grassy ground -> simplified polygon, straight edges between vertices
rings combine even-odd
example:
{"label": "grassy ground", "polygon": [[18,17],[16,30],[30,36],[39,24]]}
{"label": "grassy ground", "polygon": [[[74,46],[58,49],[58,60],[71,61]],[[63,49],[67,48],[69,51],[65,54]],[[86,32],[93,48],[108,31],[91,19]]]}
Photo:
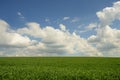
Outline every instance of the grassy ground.
{"label": "grassy ground", "polygon": [[13,57],[13,58],[2,57],[1,59],[0,57],[0,80],[120,80],[120,58],[97,58],[73,57],[23,57],[17,58]]}

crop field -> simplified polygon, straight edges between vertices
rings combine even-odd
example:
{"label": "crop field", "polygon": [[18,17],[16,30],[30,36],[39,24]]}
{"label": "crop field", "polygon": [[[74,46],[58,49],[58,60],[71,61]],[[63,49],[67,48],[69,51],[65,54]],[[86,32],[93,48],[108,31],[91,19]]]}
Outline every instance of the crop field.
{"label": "crop field", "polygon": [[0,60],[0,80],[120,80],[120,58],[106,58],[88,57],[1,57]]}

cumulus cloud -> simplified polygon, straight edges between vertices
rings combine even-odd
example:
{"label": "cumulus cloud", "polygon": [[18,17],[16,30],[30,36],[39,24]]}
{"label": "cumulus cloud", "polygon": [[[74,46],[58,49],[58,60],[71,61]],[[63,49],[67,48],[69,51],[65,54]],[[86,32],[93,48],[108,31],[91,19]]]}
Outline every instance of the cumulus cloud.
{"label": "cumulus cloud", "polygon": [[[0,20],[0,37],[3,37],[0,40],[0,55],[3,56],[48,56],[63,55],[61,56],[72,54],[78,54],[84,56],[101,56],[102,54],[95,48],[88,44],[89,43],[78,35],[77,36],[75,32],[71,33],[68,31],[66,29],[65,25],[61,24],[60,23],[60,28],[62,29],[56,29],[50,26],[47,26],[43,28],[40,27],[40,24],[39,24],[35,22],[31,22],[26,24],[26,27],[20,28],[16,30],[12,30],[9,25],[8,23],[3,20]],[[35,40],[34,41],[34,37],[38,39],[40,40]],[[31,35],[33,38],[30,38]]]}
{"label": "cumulus cloud", "polygon": [[60,23],[61,30],[59,29],[54,29],[54,28],[50,26],[46,26],[45,28],[41,28],[39,24],[34,22],[30,23],[28,23],[26,28],[24,28],[18,29],[18,32],[22,34],[25,34],[40,38],[41,38],[41,40],[39,44],[38,45],[29,47],[31,50],[35,49],[35,50],[48,55],[56,55],[54,54],[60,55],[69,54],[67,55],[72,54],[80,53],[78,54],[82,55],[80,54],[85,55],[92,56],[92,55],[96,56],[94,55],[100,55],[98,56],[102,55],[101,53],[91,46],[89,45],[85,39],[81,38],[73,32],[74,33],[71,33],[67,31],[66,32],[66,28],[65,25],[61,24]]}
{"label": "cumulus cloud", "polygon": [[19,34],[12,31],[9,27],[9,26],[5,21],[1,20],[0,21],[0,37],[1,37],[0,41],[0,45],[8,47],[11,46],[21,47],[29,45],[31,42],[31,41],[27,36],[23,36]]}
{"label": "cumulus cloud", "polygon": [[5,54],[2,54],[8,51],[9,52],[8,48],[14,48],[12,49],[19,48],[24,48],[31,45],[35,43],[35,40],[30,40],[30,38],[26,36],[23,36],[15,32],[14,30],[10,29],[10,27],[8,23],[3,20],[0,20],[0,39],[1,37],[0,42],[0,52],[3,56]]}
{"label": "cumulus cloud", "polygon": [[[98,24],[94,23],[90,23],[86,28],[86,30],[91,30],[95,28],[96,28],[96,35],[92,35],[87,39],[81,37],[74,32],[69,32],[64,24],[59,24],[60,29],[55,29],[54,27],[50,26],[46,26],[42,28],[39,23],[34,22],[30,22],[25,24],[25,27],[19,28],[16,30],[11,29],[10,25],[5,21],[4,20],[0,20],[0,56],[55,56],[62,55],[60,56],[68,55],[68,56],[72,54],[72,55],[89,56],[120,56],[120,30],[118,29],[112,28],[111,25],[114,20],[120,20],[120,1],[116,2],[115,2],[112,7],[107,7],[100,11],[99,11],[96,13],[100,21]],[[78,18],[74,18],[72,22],[76,22],[79,21]],[[18,13],[18,15],[23,15],[20,13]],[[68,19],[67,16],[66,19]]]}
{"label": "cumulus cloud", "polygon": [[120,42],[120,31],[119,29],[111,28],[111,23],[115,20],[120,20],[120,1],[116,2],[115,2],[112,7],[107,7],[105,8],[101,11],[97,12],[97,15],[100,20],[100,23],[97,30],[97,34],[95,35],[90,36],[88,39],[88,40],[90,43],[95,45],[97,49],[101,52],[106,56],[120,56],[120,44],[119,46]]}
{"label": "cumulus cloud", "polygon": [[103,9],[103,10],[96,13],[101,22],[101,27],[103,27],[107,25],[109,25],[115,20],[120,20],[120,1],[116,2],[115,2],[112,7],[107,7]]}

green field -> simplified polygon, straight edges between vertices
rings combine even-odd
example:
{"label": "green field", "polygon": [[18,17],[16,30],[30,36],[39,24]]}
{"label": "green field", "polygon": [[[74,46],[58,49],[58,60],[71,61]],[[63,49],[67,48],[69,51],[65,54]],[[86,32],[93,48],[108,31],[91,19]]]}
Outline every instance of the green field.
{"label": "green field", "polygon": [[84,57],[18,57],[8,57],[10,58],[5,57],[1,57],[0,60],[0,80],[120,80],[120,58],[96,58],[88,57],[90,58]]}

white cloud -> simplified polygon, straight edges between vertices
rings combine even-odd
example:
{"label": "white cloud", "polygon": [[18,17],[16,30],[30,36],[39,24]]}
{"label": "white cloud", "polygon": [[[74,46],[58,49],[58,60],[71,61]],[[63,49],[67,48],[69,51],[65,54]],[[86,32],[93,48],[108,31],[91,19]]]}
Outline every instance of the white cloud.
{"label": "white cloud", "polygon": [[88,55],[88,56],[92,55],[90,56],[95,55],[102,55],[101,53],[91,46],[89,45],[85,39],[81,38],[73,32],[72,34],[69,32],[64,30],[66,30],[66,29],[64,25],[62,24],[60,24],[60,28],[62,26],[61,30],[59,29],[54,29],[54,28],[50,26],[46,26],[45,28],[41,28],[39,24],[34,22],[35,23],[31,22],[33,23],[27,23],[30,25],[26,25],[29,27],[18,29],[18,32],[22,34],[26,34],[36,37],[41,38],[41,40],[40,44],[39,44],[35,46],[31,46],[28,48],[32,49],[32,52],[34,48],[36,50],[34,51],[39,51],[40,54],[41,52],[44,56],[44,54],[49,55],[53,55],[58,54],[56,55],[73,54],[80,53],[80,55]]}
{"label": "white cloud", "polygon": [[119,46],[120,42],[120,30],[118,29],[111,28],[110,25],[114,20],[119,20],[120,18],[120,1],[116,2],[115,2],[112,7],[107,7],[105,8],[101,11],[97,12],[97,15],[100,20],[100,23],[97,30],[97,35],[93,35],[88,38],[88,41],[95,46],[96,46],[96,48],[106,56],[120,56],[120,44]]}
{"label": "white cloud", "polygon": [[32,23],[27,23],[26,26],[28,26],[21,29],[18,29],[17,32],[21,34],[28,34],[35,37],[40,37],[38,36],[42,37],[47,35],[42,31],[42,30],[39,24],[34,22],[30,22]]}
{"label": "white cloud", "polygon": [[71,18],[69,17],[64,17],[63,20],[67,20]]}
{"label": "white cloud", "polygon": [[[60,23],[61,31],[60,29],[56,29],[50,26],[47,26],[43,28],[41,28],[39,24],[34,22],[27,23],[26,26],[28,27],[20,28],[17,31],[15,30],[10,29],[9,24],[2,20],[0,20],[0,37],[3,37],[0,40],[0,55],[3,56],[47,56],[64,55],[74,54],[78,54],[82,56],[100,56],[102,55],[98,50],[90,45],[89,45],[87,41],[74,33],[75,32],[71,33],[70,32],[66,30],[65,25],[61,24]],[[33,40],[30,39],[29,36],[35,37],[42,39],[39,41],[38,39],[37,41]],[[27,36],[24,36],[22,35],[26,35]]]}
{"label": "white cloud", "polygon": [[1,27],[0,32],[2,32],[6,31],[9,27],[9,26],[5,21],[1,20],[0,21],[0,29]]}
{"label": "white cloud", "polygon": [[[115,20],[120,20],[120,1],[116,2],[115,2],[112,7],[107,7],[103,9],[103,10],[96,13],[100,21],[100,23],[98,24],[94,23],[90,23],[86,28],[86,30],[91,30],[95,28],[96,28],[96,35],[91,35],[87,40],[84,38],[82,38],[74,32],[72,32],[72,33],[67,30],[65,25],[61,24],[59,25],[60,27],[60,29],[56,29],[51,26],[47,26],[43,28],[41,28],[40,24],[35,22],[30,22],[26,24],[26,27],[20,28],[19,28],[16,30],[11,29],[8,23],[3,20],[0,20],[0,56],[44,56],[48,55],[47,56],[65,55],[76,54],[82,56],[120,56],[120,31],[119,29],[111,28],[111,23]],[[71,21],[73,22],[77,22],[80,20],[77,18],[75,18]],[[20,12],[18,14],[19,16],[22,15]],[[34,38],[37,38],[35,41]]]}
{"label": "white cloud", "polygon": [[91,30],[96,27],[97,27],[97,24],[95,23],[91,23],[87,26],[86,27],[87,30]]}
{"label": "white cloud", "polygon": [[97,23],[91,23],[85,27],[84,30],[79,31],[80,33],[84,33],[91,30],[95,29],[97,27]]}
{"label": "white cloud", "polygon": [[0,47],[4,46],[5,47],[22,47],[30,45],[31,41],[27,36],[23,36],[17,33],[12,31],[9,27],[9,26],[5,21],[1,20],[0,21],[0,38],[1,36],[0,43]]}
{"label": "white cloud", "polygon": [[109,25],[115,20],[120,20],[120,1],[116,2],[115,2],[112,7],[107,7],[103,9],[103,10],[96,13],[101,22],[101,27],[104,27],[105,25]]}
{"label": "white cloud", "polygon": [[61,24],[59,25],[61,30],[64,31],[66,31],[66,29],[65,25]]}
{"label": "white cloud", "polygon": [[93,36],[89,37],[88,41],[93,44],[97,46],[95,47],[105,55],[108,56],[120,56],[120,54],[117,53],[120,53],[120,44],[119,46],[120,42],[120,30],[114,29],[113,29],[109,26],[105,26],[104,28],[100,29],[97,31],[97,35],[95,36]]}

